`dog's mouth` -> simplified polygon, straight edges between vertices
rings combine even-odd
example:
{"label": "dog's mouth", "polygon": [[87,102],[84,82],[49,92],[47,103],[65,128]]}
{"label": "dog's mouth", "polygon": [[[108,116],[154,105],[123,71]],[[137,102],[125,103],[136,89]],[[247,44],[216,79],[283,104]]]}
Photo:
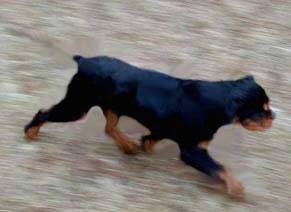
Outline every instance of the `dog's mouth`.
{"label": "dog's mouth", "polygon": [[265,131],[271,127],[272,125],[273,119],[269,118],[263,118],[265,119],[257,120],[247,119],[241,122],[241,125],[246,129],[252,131]]}
{"label": "dog's mouth", "polygon": [[245,129],[253,131],[265,131],[271,127],[272,125],[272,123],[275,118],[275,113],[270,108],[269,104],[267,103],[263,105],[263,110],[257,112],[252,114],[251,116],[250,114],[244,119],[240,120],[240,123]]}

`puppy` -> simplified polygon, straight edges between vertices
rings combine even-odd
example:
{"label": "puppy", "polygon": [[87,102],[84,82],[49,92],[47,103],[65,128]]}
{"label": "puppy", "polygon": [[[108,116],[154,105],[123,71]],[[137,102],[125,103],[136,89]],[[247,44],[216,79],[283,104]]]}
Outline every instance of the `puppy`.
{"label": "puppy", "polygon": [[220,179],[225,182],[228,192],[233,195],[239,196],[243,195],[243,187],[240,182],[235,179],[231,172],[220,163],[215,160],[208,154],[207,147],[216,132],[221,126],[236,122],[249,130],[263,131],[271,127],[274,115],[269,106],[269,99],[262,87],[256,83],[253,77],[249,76],[233,81],[217,81],[213,82],[207,81],[176,78],[162,73],[133,66],[118,59],[105,56],[87,58],[77,55],[72,58],[78,63],[78,71],[73,77],[68,87],[65,97],[57,104],[46,110],[40,110],[24,130],[27,138],[34,139],[38,134],[40,127],[46,122],[64,122],[75,121],[81,118],[94,106],[99,106],[102,110],[106,119],[105,132],[113,138],[119,148],[126,153],[136,153],[139,147],[117,128],[119,117],[124,116],[131,117],[149,129],[151,134],[141,137],[141,148],[147,152],[152,152],[155,144],[165,138],[173,140],[180,147],[180,158],[187,164],[206,174]]}

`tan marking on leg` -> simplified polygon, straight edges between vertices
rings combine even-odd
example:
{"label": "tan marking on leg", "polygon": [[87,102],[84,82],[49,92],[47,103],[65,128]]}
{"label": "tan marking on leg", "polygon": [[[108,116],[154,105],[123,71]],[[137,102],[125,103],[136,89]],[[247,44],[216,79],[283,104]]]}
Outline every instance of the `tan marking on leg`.
{"label": "tan marking on leg", "polygon": [[40,127],[43,125],[41,124],[42,125],[35,126],[30,128],[26,131],[25,136],[27,139],[32,140],[36,139],[38,135]]}
{"label": "tan marking on leg", "polygon": [[158,142],[154,140],[145,140],[143,141],[142,142],[142,148],[145,152],[149,153],[153,153],[155,144]]}
{"label": "tan marking on leg", "polygon": [[227,192],[231,195],[235,197],[239,197],[240,198],[244,196],[244,188],[242,184],[237,180],[236,179],[231,172],[231,171],[226,169],[226,170],[221,171],[218,175],[221,180],[223,180],[227,188]]}
{"label": "tan marking on leg", "polygon": [[133,154],[137,153],[139,147],[124,134],[119,130],[117,126],[119,118],[113,111],[109,110],[108,110],[104,112],[106,118],[106,122],[105,131],[109,136],[111,136],[119,148],[127,154]]}

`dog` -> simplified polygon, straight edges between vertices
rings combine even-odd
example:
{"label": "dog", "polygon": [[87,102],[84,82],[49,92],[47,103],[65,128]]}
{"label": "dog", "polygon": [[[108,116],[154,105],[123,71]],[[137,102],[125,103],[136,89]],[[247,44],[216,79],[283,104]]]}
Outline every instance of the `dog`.
{"label": "dog", "polygon": [[[102,110],[106,119],[105,132],[112,137],[119,148],[126,153],[136,153],[140,148],[147,152],[152,152],[155,145],[161,140],[166,138],[176,142],[180,150],[180,158],[186,164],[208,175],[221,180],[225,183],[228,193],[235,196],[243,196],[244,190],[243,186],[233,175],[230,170],[214,159],[209,155],[207,148],[215,133],[221,126],[234,123],[239,124],[249,130],[264,131],[271,127],[275,114],[270,108],[269,99],[264,89],[250,76],[235,80],[221,81],[208,81],[176,78],[163,73],[134,66],[118,59],[106,56],[101,56],[86,58],[76,54],[73,58],[78,66],[78,70],[69,83],[65,97],[57,104],[46,110],[39,110],[30,122],[24,129],[27,139],[33,139],[37,137],[40,127],[46,122],[66,122],[80,120],[94,106],[99,106]],[[142,137],[140,147],[119,130],[117,124],[121,116],[131,117],[149,129],[150,134]]]}

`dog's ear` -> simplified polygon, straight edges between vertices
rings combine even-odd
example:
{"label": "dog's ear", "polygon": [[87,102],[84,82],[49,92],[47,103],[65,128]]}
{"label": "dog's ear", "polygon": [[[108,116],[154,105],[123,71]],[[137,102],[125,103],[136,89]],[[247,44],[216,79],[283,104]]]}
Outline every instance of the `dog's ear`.
{"label": "dog's ear", "polygon": [[242,104],[243,104],[244,100],[244,95],[236,93],[237,94],[232,94],[229,99],[228,104],[227,102],[228,111],[235,112],[233,111],[237,111],[238,107],[239,109]]}
{"label": "dog's ear", "polygon": [[252,90],[258,86],[253,76],[252,75],[248,75],[244,77],[237,80],[236,79],[236,83],[235,88],[239,88],[234,90],[236,91],[232,93],[234,94],[234,96],[236,100],[236,101],[240,101],[240,100],[245,98],[248,94],[249,95]]}
{"label": "dog's ear", "polygon": [[252,75],[248,75],[235,81],[234,87],[233,88],[229,94],[228,110],[232,115],[239,115],[237,114],[236,114],[240,108],[245,104],[248,99],[248,98],[251,93],[252,88],[255,87],[256,83],[254,78]]}
{"label": "dog's ear", "polygon": [[235,117],[239,117],[240,115],[240,111],[245,102],[245,95],[241,94],[243,93],[239,94],[238,93],[236,94],[232,94],[228,101],[227,102],[227,112],[228,116],[232,118]]}

